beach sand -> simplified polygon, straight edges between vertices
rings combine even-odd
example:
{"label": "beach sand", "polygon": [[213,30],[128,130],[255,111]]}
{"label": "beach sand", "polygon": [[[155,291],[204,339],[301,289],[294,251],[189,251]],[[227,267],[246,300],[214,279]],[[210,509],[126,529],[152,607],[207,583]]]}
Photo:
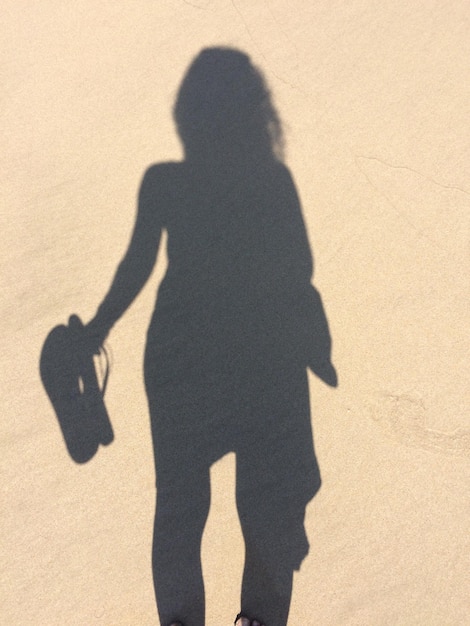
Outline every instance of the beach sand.
{"label": "beach sand", "polygon": [[[469,364],[470,83],[470,8],[467,2],[410,2],[237,0],[58,2],[32,3],[4,0],[0,30],[2,49],[1,251],[2,259],[2,410],[0,452],[3,491],[0,623],[12,626],[143,626],[157,623],[150,559],[155,494],[153,461],[142,368],[145,332],[166,260],[164,248],[149,283],[109,337],[113,363],[106,400],[116,440],[83,466],[70,460],[39,375],[39,353],[48,331],[74,313],[89,321],[103,296],[129,240],[141,176],[150,163],[182,158],[171,114],[174,97],[187,66],[203,47],[226,44],[245,51],[265,74],[285,129],[286,161],[295,179],[315,260],[314,282],[323,296],[333,339],[333,357],[340,385],[332,390],[311,375],[310,390],[315,445],[323,480],[321,491],[308,506],[305,523],[311,551],[295,576],[289,625],[444,626],[470,624],[468,599],[469,543]],[[235,457],[231,453],[212,466],[212,503],[202,547],[208,626],[231,623],[238,610],[244,547],[235,507]]]}

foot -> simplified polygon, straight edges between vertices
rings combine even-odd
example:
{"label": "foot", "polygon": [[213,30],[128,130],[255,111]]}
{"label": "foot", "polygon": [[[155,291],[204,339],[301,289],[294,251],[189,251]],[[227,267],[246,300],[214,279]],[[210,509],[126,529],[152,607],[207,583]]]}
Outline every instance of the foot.
{"label": "foot", "polygon": [[236,620],[235,625],[236,626],[265,626],[262,623],[255,619],[256,620],[251,620],[245,616],[239,615]]}

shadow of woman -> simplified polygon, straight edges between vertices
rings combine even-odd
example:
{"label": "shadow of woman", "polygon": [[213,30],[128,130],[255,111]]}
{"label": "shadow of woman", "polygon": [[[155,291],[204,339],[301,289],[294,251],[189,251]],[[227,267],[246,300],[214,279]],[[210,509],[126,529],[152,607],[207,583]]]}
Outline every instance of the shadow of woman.
{"label": "shadow of woman", "polygon": [[151,166],[144,176],[139,195],[138,213],[130,244],[96,316],[86,327],[91,345],[98,346],[141,289],[154,265],[162,231],[167,230],[168,269],[159,289],[147,336],[144,370],[155,456],[157,495],[153,549],[153,573],[159,616],[164,626],[178,619],[186,626],[200,626],[205,623],[204,590],[200,556],[201,538],[210,507],[209,467],[229,451],[236,452],[236,500],[246,548],[241,604],[242,612],[270,626],[286,625],[291,596],[293,571],[298,569],[309,548],[304,529],[305,506],[320,488],[320,476],[312,440],[307,373],[308,366],[329,385],[337,386],[336,374],[330,360],[331,341],[320,297],[311,284],[313,264],[295,185],[281,159],[281,126],[263,79],[244,53],[224,47],[203,50],[191,65],[180,87],[173,114],[185,149],[185,160]]}

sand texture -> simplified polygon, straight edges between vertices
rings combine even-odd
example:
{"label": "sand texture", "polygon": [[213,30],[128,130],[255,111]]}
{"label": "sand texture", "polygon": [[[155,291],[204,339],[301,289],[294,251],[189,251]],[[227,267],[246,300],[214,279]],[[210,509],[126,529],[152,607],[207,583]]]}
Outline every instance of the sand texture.
{"label": "sand texture", "polygon": [[[116,440],[83,465],[71,461],[39,376],[39,355],[47,332],[76,312],[87,322],[95,313],[129,241],[136,214],[136,196],[148,165],[183,158],[171,109],[186,68],[204,46],[231,46],[246,52],[265,75],[284,127],[286,162],[294,178],[315,263],[314,282],[321,293],[328,316],[339,386],[332,389],[309,373],[310,401],[315,445],[323,487],[306,508],[305,527],[311,550],[295,576],[288,626],[460,626],[469,623],[469,424],[470,6],[465,0],[396,2],[317,0],[117,0],[113,2],[3,0],[0,38],[2,51],[1,170],[2,396],[0,454],[2,482],[0,623],[10,626],[148,626],[158,623],[152,581],[151,552],[156,480],[142,368],[146,329],[152,312],[156,290],[167,265],[164,240],[150,281],[111,333],[112,368],[106,398]],[[229,625],[238,611],[244,547],[235,501],[236,455],[229,453],[211,467],[211,506],[201,546],[208,626]]]}

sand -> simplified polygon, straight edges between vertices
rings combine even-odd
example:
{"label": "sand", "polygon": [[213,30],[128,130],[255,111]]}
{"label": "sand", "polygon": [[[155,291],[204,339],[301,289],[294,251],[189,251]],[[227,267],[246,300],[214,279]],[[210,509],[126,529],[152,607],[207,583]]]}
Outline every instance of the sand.
{"label": "sand", "polygon": [[[324,299],[333,338],[333,355],[340,382],[333,390],[311,376],[310,389],[315,443],[323,479],[322,490],[308,507],[305,523],[311,550],[295,577],[289,625],[468,625],[469,517],[468,496],[470,436],[468,379],[469,321],[470,124],[470,7],[465,0],[416,2],[235,0],[75,2],[4,0],[0,30],[2,53],[1,249],[2,253],[2,430],[0,449],[3,495],[0,623],[10,626],[143,626],[157,623],[150,564],[154,498],[154,472],[141,365],[145,330],[166,261],[163,250],[148,285],[109,337],[114,361],[106,400],[116,439],[85,466],[76,465],[68,457],[52,410],[40,382],[38,365],[41,346],[48,331],[75,311],[86,321],[94,314],[127,244],[135,215],[136,195],[143,172],[150,163],[182,157],[171,116],[171,107],[184,70],[203,46],[230,45],[247,52],[266,75],[286,131],[286,160],[295,178],[315,259],[315,282]],[[212,503],[202,547],[208,625],[229,624],[238,610],[243,544],[234,499],[235,458],[229,454],[212,467]]]}

